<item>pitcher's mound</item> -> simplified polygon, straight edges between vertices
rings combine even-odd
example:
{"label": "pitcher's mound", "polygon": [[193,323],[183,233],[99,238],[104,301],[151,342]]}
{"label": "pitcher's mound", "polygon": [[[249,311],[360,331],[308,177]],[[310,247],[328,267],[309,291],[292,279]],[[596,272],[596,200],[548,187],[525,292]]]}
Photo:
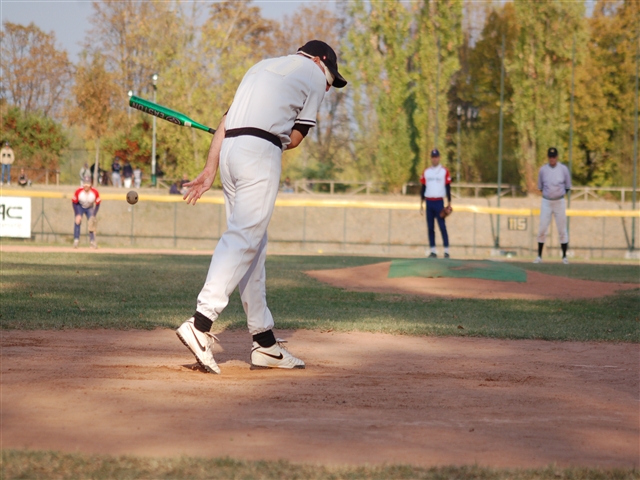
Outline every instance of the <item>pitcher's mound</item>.
{"label": "pitcher's mound", "polygon": [[564,300],[601,297],[614,294],[620,290],[639,288],[637,284],[602,282],[573,279],[526,270],[526,281],[509,281],[462,277],[449,277],[427,278],[420,276],[388,278],[392,261],[376,264],[342,269],[307,271],[306,273],[312,277],[333,286],[353,291],[418,295],[428,297],[471,298],[490,299],[525,299],[529,300],[552,299]]}

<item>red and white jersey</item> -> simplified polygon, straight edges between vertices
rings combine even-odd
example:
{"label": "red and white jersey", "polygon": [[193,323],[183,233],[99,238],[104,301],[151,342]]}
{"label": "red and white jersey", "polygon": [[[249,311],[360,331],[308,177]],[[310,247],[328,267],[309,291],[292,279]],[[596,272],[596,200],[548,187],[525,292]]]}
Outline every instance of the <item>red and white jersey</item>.
{"label": "red and white jersey", "polygon": [[72,198],[72,203],[76,204],[80,204],[83,208],[87,209],[100,204],[101,200],[98,191],[92,187],[87,193],[82,187],[77,189]]}
{"label": "red and white jersey", "polygon": [[446,197],[446,186],[452,182],[450,174],[447,168],[443,167],[440,163],[436,166],[425,169],[420,179],[421,184],[426,186],[424,197],[427,199],[432,200],[441,199]]}

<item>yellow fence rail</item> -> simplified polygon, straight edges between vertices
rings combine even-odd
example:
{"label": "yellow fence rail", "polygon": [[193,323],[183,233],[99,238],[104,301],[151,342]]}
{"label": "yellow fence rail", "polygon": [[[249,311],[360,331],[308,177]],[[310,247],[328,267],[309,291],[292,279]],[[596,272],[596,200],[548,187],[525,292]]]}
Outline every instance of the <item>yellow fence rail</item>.
{"label": "yellow fence rail", "polygon": [[[351,208],[395,210],[418,210],[418,203],[400,202],[366,201],[348,200],[279,198],[276,201],[276,206],[281,207]],[[522,216],[539,215],[540,210],[536,208],[515,208],[489,207],[470,205],[454,205],[454,211],[471,213]],[[640,218],[640,210],[585,210],[567,209],[567,216],[580,217],[635,217]],[[0,196],[8,196],[42,198],[71,199],[72,193],[2,189]],[[139,193],[139,202],[180,203],[184,201],[181,195],[157,195],[144,193]],[[206,196],[198,200],[198,203],[213,204],[225,204],[222,196]],[[107,193],[100,196],[102,200],[126,201],[126,193]]]}

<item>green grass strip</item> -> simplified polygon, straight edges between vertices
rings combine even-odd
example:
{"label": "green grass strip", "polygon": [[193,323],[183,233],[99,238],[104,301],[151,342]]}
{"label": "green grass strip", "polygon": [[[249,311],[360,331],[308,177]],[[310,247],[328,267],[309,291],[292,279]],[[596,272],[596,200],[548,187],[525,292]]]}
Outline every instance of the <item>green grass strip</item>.
{"label": "green grass strip", "polygon": [[437,278],[441,277],[460,278],[472,278],[510,282],[526,282],[527,275],[525,270],[508,262],[494,262],[486,260],[467,260],[422,258],[423,259],[401,259],[392,261],[388,276],[389,278],[416,277]]}
{"label": "green grass strip", "polygon": [[[277,329],[304,329],[379,332],[408,335],[471,336],[512,339],[535,339],[573,341],[607,341],[640,342],[640,297],[638,288],[613,296],[589,300],[536,300],[429,299],[407,295],[350,292],[318,282],[305,274],[306,270],[344,268],[381,262],[388,259],[366,257],[312,256],[268,256],[267,261],[267,291],[269,306],[275,317]],[[77,252],[66,254],[2,253],[0,328],[5,329],[43,329],[92,328],[132,329],[175,328],[193,313],[196,299],[205,279],[209,263],[208,256],[116,255],[94,255]],[[588,274],[591,280],[634,279],[640,267],[632,265],[543,265],[547,273],[562,273],[575,278]],[[246,328],[246,320],[237,291],[213,329]],[[535,265],[521,264],[527,269]]]}
{"label": "green grass strip", "polygon": [[636,469],[611,469],[581,467],[563,468],[552,466],[535,469],[498,469],[475,466],[453,466],[426,468],[407,465],[366,466],[356,467],[330,467],[295,464],[285,461],[245,461],[228,458],[202,458],[192,457],[156,458],[125,456],[90,455],[37,451],[3,450],[0,477],[7,480],[20,479],[89,479],[93,480],[112,479],[126,480],[131,479],[195,479],[326,480],[351,479],[384,480],[408,479],[417,480],[598,480],[638,480],[640,472]]}

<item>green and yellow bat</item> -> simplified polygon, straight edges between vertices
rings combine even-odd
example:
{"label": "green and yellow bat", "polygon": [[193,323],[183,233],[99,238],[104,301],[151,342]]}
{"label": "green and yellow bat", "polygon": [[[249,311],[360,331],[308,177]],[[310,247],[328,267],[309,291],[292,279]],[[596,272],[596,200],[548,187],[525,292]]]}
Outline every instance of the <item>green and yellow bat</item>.
{"label": "green and yellow bat", "polygon": [[189,127],[205,131],[211,134],[215,134],[215,130],[209,127],[195,121],[181,113],[136,96],[131,96],[129,100],[129,106],[141,111],[172,123],[178,125]]}

